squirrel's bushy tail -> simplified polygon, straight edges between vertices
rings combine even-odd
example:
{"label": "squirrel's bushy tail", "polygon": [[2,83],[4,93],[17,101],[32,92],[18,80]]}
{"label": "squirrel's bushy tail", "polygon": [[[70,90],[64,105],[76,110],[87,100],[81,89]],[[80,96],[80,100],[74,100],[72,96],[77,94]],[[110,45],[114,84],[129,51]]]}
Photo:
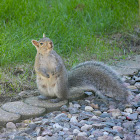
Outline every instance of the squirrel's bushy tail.
{"label": "squirrel's bushy tail", "polygon": [[69,73],[68,77],[69,89],[70,95],[76,94],[77,92],[92,91],[93,91],[102,98],[103,98],[106,96],[113,98],[116,100],[120,101],[125,102],[127,101],[127,97],[129,93],[129,92],[120,78],[115,71],[110,68],[110,67],[105,65],[105,64],[99,62],[89,61],[88,62],[82,63],[73,68]]}

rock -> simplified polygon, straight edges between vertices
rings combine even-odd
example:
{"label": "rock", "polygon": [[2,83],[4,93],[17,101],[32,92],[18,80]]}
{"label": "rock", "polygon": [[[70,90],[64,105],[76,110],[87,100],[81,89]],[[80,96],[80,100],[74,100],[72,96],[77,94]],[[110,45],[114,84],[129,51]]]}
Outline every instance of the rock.
{"label": "rock", "polygon": [[131,132],[132,131],[133,133],[134,129],[134,122],[128,122],[130,121],[126,122],[122,124],[124,128],[125,128],[129,131]]}
{"label": "rock", "polygon": [[70,120],[71,123],[77,123],[78,122],[77,117],[78,116],[72,116],[72,118]]}
{"label": "rock", "polygon": [[137,129],[136,132],[137,135],[140,135],[140,129]]}
{"label": "rock", "polygon": [[78,136],[77,135],[76,140],[89,140],[87,137],[83,136]]}
{"label": "rock", "polygon": [[85,124],[85,125],[81,127],[81,131],[85,131],[83,132],[90,130],[92,127],[92,125],[89,125]]}
{"label": "rock", "polygon": [[63,129],[63,127],[61,126],[57,123],[53,125],[53,128],[57,130],[55,131],[59,131]]}
{"label": "rock", "polygon": [[89,105],[93,108],[96,109],[100,108],[98,106],[98,104],[95,104],[93,103]]}
{"label": "rock", "polygon": [[93,113],[97,116],[99,116],[103,113],[100,111],[93,111]]}
{"label": "rock", "polygon": [[86,136],[88,135],[84,132],[80,132],[79,131],[78,136]]}
{"label": "rock", "polygon": [[91,125],[93,126],[93,128],[101,129],[105,127],[105,124],[101,123],[95,123]]}
{"label": "rock", "polygon": [[109,122],[104,122],[105,125],[111,127],[115,126],[115,123]]}
{"label": "rock", "polygon": [[132,86],[127,86],[128,89],[133,90],[138,89],[136,88],[138,87],[134,86],[130,85]]}
{"label": "rock", "polygon": [[139,90],[140,88],[140,82],[136,82],[135,85]]}
{"label": "rock", "polygon": [[127,113],[132,113],[132,108],[126,108],[124,111]]}
{"label": "rock", "polygon": [[21,118],[24,119],[33,117],[42,115],[46,111],[45,108],[36,107],[32,106],[29,105],[24,103],[25,102],[19,101],[14,101],[16,102],[12,102],[4,103],[6,104],[2,105],[2,108],[6,111],[14,113],[19,114],[23,117]]}
{"label": "rock", "polygon": [[122,140],[119,136],[115,136],[114,139],[115,140]]}
{"label": "rock", "polygon": [[120,126],[113,126],[113,130],[115,130],[119,132],[122,132],[123,130],[124,129]]}
{"label": "rock", "polygon": [[109,112],[113,115],[111,116],[116,117],[121,116],[121,111],[118,109],[110,109]]}
{"label": "rock", "polygon": [[102,118],[111,117],[111,114],[106,112],[103,113],[99,116]]}
{"label": "rock", "polygon": [[37,140],[46,140],[46,138],[41,136],[37,137]]}
{"label": "rock", "polygon": [[81,106],[78,104],[74,104],[73,107],[79,109]]}
{"label": "rock", "polygon": [[138,117],[138,113],[134,113],[127,116],[128,121],[129,120],[136,120]]}
{"label": "rock", "polygon": [[59,109],[62,111],[66,111],[67,112],[69,110],[67,106],[68,105],[64,105]]}
{"label": "rock", "polygon": [[112,136],[103,135],[103,136],[98,137],[98,140],[114,140]]}
{"label": "rock", "polygon": [[73,134],[77,134],[81,132],[77,129],[74,129],[73,132]]}
{"label": "rock", "polygon": [[138,114],[140,114],[140,107],[138,107],[137,110]]}
{"label": "rock", "polygon": [[12,122],[8,122],[6,125],[6,128],[9,129],[16,129],[16,125]]}
{"label": "rock", "polygon": [[92,92],[84,92],[85,94],[89,96],[93,94]]}
{"label": "rock", "polygon": [[108,135],[109,133],[105,131],[104,133],[103,131],[103,135]]}
{"label": "rock", "polygon": [[66,114],[62,113],[60,114],[59,114],[54,118],[55,122],[65,122],[69,121],[69,119]]}
{"label": "rock", "polygon": [[43,131],[41,135],[44,136],[49,135],[47,136],[52,136],[53,135],[51,131],[46,129],[46,130]]}
{"label": "rock", "polygon": [[86,106],[85,109],[85,111],[89,111],[90,112],[94,110],[91,106]]}
{"label": "rock", "polygon": [[92,131],[91,134],[92,135],[94,135],[96,137],[102,136],[103,134],[104,133],[100,130],[94,130],[96,131]]}
{"label": "rock", "polygon": [[70,114],[74,114],[79,113],[79,110],[76,108],[74,108],[70,107],[69,110]]}

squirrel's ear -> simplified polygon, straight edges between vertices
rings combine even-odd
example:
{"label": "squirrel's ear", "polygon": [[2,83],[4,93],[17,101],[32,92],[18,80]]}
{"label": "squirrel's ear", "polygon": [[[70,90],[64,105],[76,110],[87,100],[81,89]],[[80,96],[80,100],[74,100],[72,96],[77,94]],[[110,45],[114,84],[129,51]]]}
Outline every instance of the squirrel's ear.
{"label": "squirrel's ear", "polygon": [[39,47],[39,45],[38,41],[34,40],[32,40],[32,44],[37,48]]}
{"label": "squirrel's ear", "polygon": [[43,33],[43,37],[46,37],[45,33]]}

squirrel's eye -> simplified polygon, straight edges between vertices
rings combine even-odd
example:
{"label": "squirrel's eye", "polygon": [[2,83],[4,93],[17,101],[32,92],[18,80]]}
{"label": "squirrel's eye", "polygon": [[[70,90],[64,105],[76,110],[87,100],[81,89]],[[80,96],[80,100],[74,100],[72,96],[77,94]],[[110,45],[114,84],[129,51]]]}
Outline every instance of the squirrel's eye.
{"label": "squirrel's eye", "polygon": [[40,43],[40,45],[43,45],[43,43]]}

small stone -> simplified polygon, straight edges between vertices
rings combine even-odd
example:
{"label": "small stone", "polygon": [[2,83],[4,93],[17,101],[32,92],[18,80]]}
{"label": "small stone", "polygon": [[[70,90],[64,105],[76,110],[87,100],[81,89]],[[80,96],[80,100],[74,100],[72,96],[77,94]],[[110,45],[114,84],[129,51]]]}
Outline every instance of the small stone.
{"label": "small stone", "polygon": [[68,107],[65,105],[64,105],[59,109],[62,111],[66,111],[67,112],[68,111]]}
{"label": "small stone", "polygon": [[140,88],[140,82],[136,82],[135,85],[139,90]]}
{"label": "small stone", "polygon": [[81,132],[77,129],[74,129],[73,132],[73,134],[77,134]]}
{"label": "small stone", "polygon": [[130,85],[132,86],[127,86],[127,88],[131,89],[129,90],[134,90],[138,88],[135,86]]}
{"label": "small stone", "polygon": [[78,122],[77,117],[78,116],[72,116],[72,118],[70,120],[71,123],[77,123]]}
{"label": "small stone", "polygon": [[134,123],[132,122],[128,122],[130,121],[126,122],[122,124],[124,128],[125,128],[129,131],[134,131]]}
{"label": "small stone", "polygon": [[111,114],[106,112],[103,113],[99,116],[102,118],[111,117]]}
{"label": "small stone", "polygon": [[79,110],[78,109],[73,107],[69,107],[69,110],[70,114],[75,114],[79,112]]}
{"label": "small stone", "polygon": [[93,111],[93,113],[97,116],[99,116],[103,113],[100,111]]}
{"label": "small stone", "polygon": [[87,137],[83,136],[78,136],[77,135],[76,140],[89,140]]}
{"label": "small stone", "polygon": [[113,115],[111,116],[116,117],[121,116],[121,111],[118,109],[110,109],[109,112]]}
{"label": "small stone", "polygon": [[140,135],[140,129],[137,129],[136,132],[137,135]]}
{"label": "small stone", "polygon": [[98,137],[98,140],[114,140],[112,136],[103,135],[103,136]]}
{"label": "small stone", "polygon": [[84,92],[85,94],[89,96],[93,94],[92,92]]}
{"label": "small stone", "polygon": [[94,135],[96,137],[102,136],[103,134],[104,133],[100,130],[94,130],[96,131],[92,131],[91,134],[92,135]]}
{"label": "small stone", "polygon": [[57,122],[65,122],[69,121],[69,119],[66,114],[62,113],[60,114],[59,114],[53,119]]}
{"label": "small stone", "polygon": [[115,140],[122,140],[119,136],[115,136],[114,139]]}
{"label": "small stone", "polygon": [[75,104],[73,105],[75,109],[76,107],[78,110],[81,106],[79,104]]}
{"label": "small stone", "polygon": [[85,111],[89,111],[90,112],[94,110],[91,106],[86,106],[85,109]]}
{"label": "small stone", "polygon": [[103,131],[103,135],[108,135],[109,133],[105,131],[104,133]]}
{"label": "small stone", "polygon": [[58,131],[62,130],[64,128],[57,123],[53,125],[53,129],[54,128]]}
{"label": "small stone", "polygon": [[9,129],[16,129],[16,125],[12,122],[8,122],[6,125],[6,128]]}
{"label": "small stone", "polygon": [[126,108],[124,111],[127,113],[132,113],[132,108]]}
{"label": "small stone", "polygon": [[89,105],[93,108],[96,109],[100,108],[98,106],[98,104],[95,104],[93,103]]}
{"label": "small stone", "polygon": [[88,135],[84,132],[80,132],[79,131],[78,136],[86,136]]}
{"label": "small stone", "polygon": [[140,107],[139,108],[138,106],[137,111],[140,115]]}
{"label": "small stone", "polygon": [[113,126],[113,130],[115,130],[119,132],[122,132],[123,128],[120,126]]}
{"label": "small stone", "polygon": [[41,136],[37,137],[37,140],[46,140],[46,138]]}
{"label": "small stone", "polygon": [[129,120],[136,120],[138,117],[138,113],[134,113],[127,116],[128,121]]}
{"label": "small stone", "polygon": [[81,131],[87,131],[91,129],[92,127],[92,125],[89,125],[85,124],[85,125],[81,127]]}
{"label": "small stone", "polygon": [[101,123],[94,123],[96,124],[92,124],[93,128],[97,128],[100,129],[105,127],[105,124]]}
{"label": "small stone", "polygon": [[53,135],[51,131],[49,130],[44,130],[41,135],[44,136],[49,135],[47,136],[52,136]]}

